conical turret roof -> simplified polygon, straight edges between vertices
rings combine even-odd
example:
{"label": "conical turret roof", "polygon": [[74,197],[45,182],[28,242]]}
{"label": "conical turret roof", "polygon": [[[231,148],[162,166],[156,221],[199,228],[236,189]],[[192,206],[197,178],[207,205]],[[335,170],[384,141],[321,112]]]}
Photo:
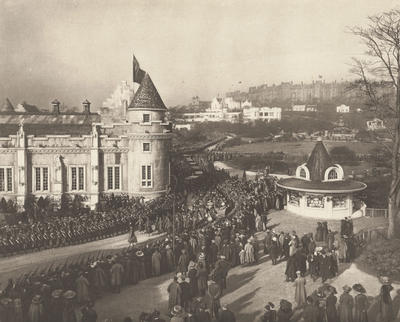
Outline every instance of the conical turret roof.
{"label": "conical turret roof", "polygon": [[146,73],[138,89],[133,98],[129,108],[152,109],[167,109],[163,102],[149,75]]}
{"label": "conical turret roof", "polygon": [[14,108],[12,104],[8,98],[6,98],[5,102],[3,104],[0,108],[0,112],[4,112],[13,113],[15,112]]}
{"label": "conical turret roof", "polygon": [[310,174],[310,181],[323,181],[325,172],[327,168],[333,165],[332,160],[330,156],[321,140],[319,139],[316,144],[308,160],[306,165],[309,170]]}

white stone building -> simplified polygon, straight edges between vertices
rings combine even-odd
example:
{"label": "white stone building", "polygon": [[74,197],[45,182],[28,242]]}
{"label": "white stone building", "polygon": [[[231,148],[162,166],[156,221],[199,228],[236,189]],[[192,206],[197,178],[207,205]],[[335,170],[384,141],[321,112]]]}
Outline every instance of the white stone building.
{"label": "white stone building", "polygon": [[350,111],[350,107],[344,104],[340,104],[342,105],[336,107],[336,112],[339,113],[349,113]]}
{"label": "white stone building", "polygon": [[282,109],[279,107],[249,107],[251,108],[247,108],[243,109],[243,121],[246,122],[253,122],[257,120],[265,121],[269,122],[273,120],[277,120],[277,121],[281,120]]}

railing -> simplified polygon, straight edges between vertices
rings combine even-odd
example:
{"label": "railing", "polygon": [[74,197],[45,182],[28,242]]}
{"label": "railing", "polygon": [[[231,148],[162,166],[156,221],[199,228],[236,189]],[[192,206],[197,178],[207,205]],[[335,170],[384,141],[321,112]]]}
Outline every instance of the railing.
{"label": "railing", "polygon": [[364,214],[368,217],[383,217],[387,218],[388,216],[388,209],[382,209],[370,208],[366,208],[366,214]]}
{"label": "railing", "polygon": [[366,244],[372,241],[374,241],[380,239],[386,239],[387,237],[387,227],[386,227],[380,226],[382,227],[369,228],[361,230],[355,234],[355,236],[362,244]]}

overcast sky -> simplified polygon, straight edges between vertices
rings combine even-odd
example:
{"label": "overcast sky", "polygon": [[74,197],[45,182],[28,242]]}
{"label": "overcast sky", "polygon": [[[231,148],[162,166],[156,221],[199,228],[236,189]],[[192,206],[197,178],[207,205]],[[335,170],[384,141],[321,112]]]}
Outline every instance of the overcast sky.
{"label": "overcast sky", "polygon": [[23,100],[47,108],[50,101],[56,98],[70,106],[79,106],[86,97],[97,106],[111,94],[120,81],[131,79],[132,52],[136,55],[143,69],[149,72],[165,103],[171,105],[188,103],[193,95],[199,95],[201,99],[210,99],[214,96],[236,89],[246,90],[253,85],[278,83],[282,81],[309,82],[321,75],[328,81],[348,78],[350,58],[361,53],[363,49],[355,38],[346,32],[346,26],[365,24],[367,16],[397,7],[399,0],[248,0],[244,1],[190,0],[92,0],[88,1],[68,0],[0,0],[0,99],[10,98],[15,105]]}

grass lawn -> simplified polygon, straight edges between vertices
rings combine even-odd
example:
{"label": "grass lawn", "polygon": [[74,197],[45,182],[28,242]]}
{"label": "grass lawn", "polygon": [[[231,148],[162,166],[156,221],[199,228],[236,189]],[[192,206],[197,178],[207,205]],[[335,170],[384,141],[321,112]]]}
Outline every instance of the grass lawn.
{"label": "grass lawn", "polygon": [[[282,152],[291,155],[296,156],[300,156],[309,155],[314,147],[316,143],[315,141],[305,141],[301,142],[262,142],[250,144],[245,144],[224,149],[225,151],[232,152],[255,153]],[[346,146],[352,150],[357,154],[363,154],[367,153],[372,149],[376,147],[380,147],[378,143],[350,142],[324,141],[324,144],[329,152],[333,147],[342,146]]]}

